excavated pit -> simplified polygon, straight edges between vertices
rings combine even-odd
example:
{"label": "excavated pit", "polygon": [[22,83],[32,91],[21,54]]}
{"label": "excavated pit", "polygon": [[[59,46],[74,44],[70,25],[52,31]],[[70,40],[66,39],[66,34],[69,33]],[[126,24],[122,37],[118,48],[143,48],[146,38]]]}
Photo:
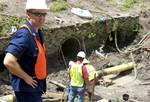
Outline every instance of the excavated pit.
{"label": "excavated pit", "polygon": [[[65,85],[67,84],[67,72],[66,68],[68,67],[68,62],[71,60],[75,60],[78,51],[82,50],[86,52],[88,58],[96,49],[103,45],[108,45],[104,47],[107,48],[109,45],[108,50],[110,51],[109,47],[114,48],[115,48],[115,33],[113,32],[117,32],[117,40],[119,48],[121,48],[128,45],[129,44],[134,40],[137,33],[134,32],[134,28],[138,25],[139,25],[139,17],[138,15],[126,14],[121,14],[120,12],[119,17],[116,13],[110,17],[108,15],[104,15],[100,13],[94,14],[94,15],[92,19],[86,19],[80,18],[76,16],[71,16],[71,21],[67,21],[70,19],[62,19],[63,23],[60,24],[55,22],[57,21],[54,19],[56,15],[52,14],[47,16],[47,22],[44,26],[44,29],[46,33],[45,38],[45,43],[47,51],[47,66],[48,72],[47,83],[47,91],[50,92],[60,92],[64,91],[64,89],[50,83],[51,80],[54,80]],[[3,54],[0,56],[0,60],[2,63],[4,55],[4,50],[6,47],[11,37],[7,37],[9,38],[4,38],[0,39],[0,52]],[[57,16],[61,18],[62,18],[66,17],[64,15],[58,14]],[[7,92],[12,93],[12,88],[8,89],[7,88]],[[100,17],[104,17],[107,18],[103,21],[101,21]],[[3,75],[4,77],[4,74],[8,76],[8,72],[6,71]],[[2,89],[1,93],[4,94],[2,93],[6,90]],[[94,60],[95,64],[99,61]],[[9,77],[7,78],[7,82],[9,82]],[[6,80],[2,81],[2,83]],[[9,85],[10,83],[6,84]],[[112,61],[115,62],[117,61]],[[99,99],[101,98],[96,98]]]}

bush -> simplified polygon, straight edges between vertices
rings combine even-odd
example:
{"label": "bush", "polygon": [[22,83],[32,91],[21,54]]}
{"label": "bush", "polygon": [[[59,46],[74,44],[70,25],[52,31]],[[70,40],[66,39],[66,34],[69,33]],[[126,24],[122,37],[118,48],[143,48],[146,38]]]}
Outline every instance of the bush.
{"label": "bush", "polygon": [[54,2],[51,6],[51,11],[56,12],[57,12],[68,9],[69,6],[67,2],[63,0],[61,0]]}
{"label": "bush", "polygon": [[26,19],[15,16],[3,16],[5,17],[1,17],[0,20],[0,36],[7,35],[9,35],[11,32],[11,28],[12,26],[16,26],[17,30],[24,22],[25,24]]}
{"label": "bush", "polygon": [[125,0],[125,2],[123,6],[126,8],[132,8],[136,2],[135,0]]}

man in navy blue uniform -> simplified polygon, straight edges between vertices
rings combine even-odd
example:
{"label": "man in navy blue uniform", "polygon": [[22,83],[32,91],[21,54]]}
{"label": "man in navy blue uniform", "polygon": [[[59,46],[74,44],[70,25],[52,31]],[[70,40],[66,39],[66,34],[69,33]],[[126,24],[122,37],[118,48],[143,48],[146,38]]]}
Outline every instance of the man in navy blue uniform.
{"label": "man in navy blue uniform", "polygon": [[49,8],[48,8],[45,0],[27,0],[26,6],[25,11],[26,9],[27,22],[14,34],[5,51],[6,51],[6,55],[5,55],[3,63],[12,74],[12,77],[11,82],[16,98],[17,102],[42,102],[42,93],[46,91],[46,57],[43,37],[42,32],[40,28],[44,23],[46,14],[47,14]]}

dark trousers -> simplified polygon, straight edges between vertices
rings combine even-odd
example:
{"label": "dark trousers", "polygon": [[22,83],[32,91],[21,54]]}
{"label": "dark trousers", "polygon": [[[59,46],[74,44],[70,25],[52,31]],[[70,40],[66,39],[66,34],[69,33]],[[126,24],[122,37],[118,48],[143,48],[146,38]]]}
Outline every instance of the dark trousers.
{"label": "dark trousers", "polygon": [[40,92],[15,92],[16,100],[18,102],[42,102],[42,98],[41,97],[42,93]]}

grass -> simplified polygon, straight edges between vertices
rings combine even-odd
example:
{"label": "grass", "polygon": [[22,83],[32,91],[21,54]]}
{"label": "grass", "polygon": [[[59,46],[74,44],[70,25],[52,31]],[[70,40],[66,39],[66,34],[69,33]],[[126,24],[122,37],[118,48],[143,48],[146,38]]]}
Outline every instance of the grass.
{"label": "grass", "polygon": [[69,8],[69,4],[65,1],[64,0],[61,0],[53,2],[50,9],[51,9],[51,11],[55,12],[59,12],[63,10],[65,10]]}
{"label": "grass", "polygon": [[140,0],[106,0],[109,2],[113,5],[119,5],[117,6],[122,5],[121,8],[123,10],[127,10],[131,8],[133,8],[133,7],[135,4],[136,3]]}
{"label": "grass", "polygon": [[124,4],[123,5],[124,8],[126,9],[133,8],[133,7],[136,2],[136,0],[125,0]]}
{"label": "grass", "polygon": [[20,18],[16,16],[4,16],[6,17],[1,17],[0,20],[0,36],[7,35],[9,35],[11,32],[11,28],[12,26],[16,26],[17,30],[20,26],[21,25],[24,23],[25,23],[26,20],[24,18]]}

